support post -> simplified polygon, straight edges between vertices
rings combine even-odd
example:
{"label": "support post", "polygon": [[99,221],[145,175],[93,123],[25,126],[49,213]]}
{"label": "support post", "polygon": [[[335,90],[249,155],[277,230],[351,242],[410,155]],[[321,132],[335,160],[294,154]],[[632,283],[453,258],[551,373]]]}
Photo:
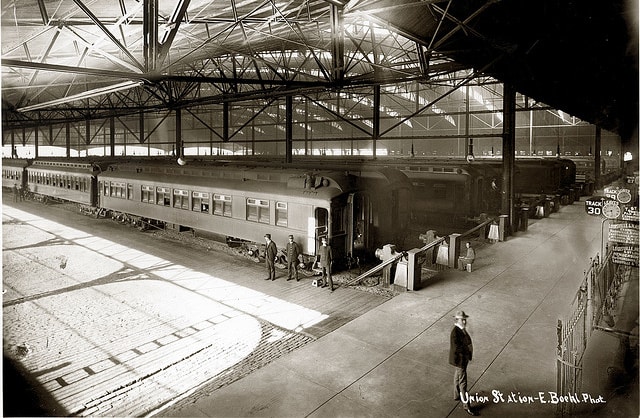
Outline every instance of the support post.
{"label": "support post", "polygon": [[70,153],[71,143],[70,136],[70,123],[66,121],[65,128],[65,137],[66,157],[70,159]]}
{"label": "support post", "polygon": [[35,155],[37,159],[37,153],[39,138],[39,126],[37,126],[35,127],[34,140],[34,149],[36,150]]}
{"label": "support post", "polygon": [[374,85],[373,112],[373,136],[372,147],[373,159],[377,159],[377,141],[379,137],[380,133],[380,96],[381,92],[380,85]]}
{"label": "support post", "polygon": [[176,156],[178,159],[183,158],[184,154],[184,146],[182,138],[181,109],[177,108],[175,110],[175,136]]}
{"label": "support post", "polygon": [[601,182],[601,128],[596,125],[595,136],[595,142],[594,165],[594,186],[596,190],[602,187]]}
{"label": "support post", "polygon": [[111,115],[110,120],[110,129],[109,140],[110,156],[114,157],[115,153],[115,117]]}
{"label": "support post", "polygon": [[229,141],[229,113],[230,111],[229,106],[229,102],[224,102],[223,105],[223,110],[222,114],[223,120],[222,137],[222,141],[225,143]]}
{"label": "support post", "polygon": [[457,233],[449,234],[450,241],[449,239],[449,267],[455,269],[457,268],[457,264],[460,253],[460,238],[461,234]]}
{"label": "support post", "polygon": [[419,249],[414,248],[407,252],[408,256],[407,277],[407,290],[417,290],[422,287],[421,282],[421,274],[422,268],[418,260],[418,256],[422,251]]}
{"label": "support post", "polygon": [[508,216],[506,227],[506,235],[511,231],[511,221],[513,218],[513,202],[514,200],[513,183],[515,163],[515,98],[516,92],[513,86],[509,83],[504,83],[503,88],[503,112],[504,116],[503,133],[503,164],[501,214]]}
{"label": "support post", "polygon": [[499,218],[499,241],[505,241],[507,236],[508,236],[507,230],[509,226],[508,223],[509,219],[508,215],[500,215]]}
{"label": "support post", "polygon": [[292,163],[293,145],[293,99],[292,95],[286,95],[286,124],[285,153],[285,157],[286,163]]}

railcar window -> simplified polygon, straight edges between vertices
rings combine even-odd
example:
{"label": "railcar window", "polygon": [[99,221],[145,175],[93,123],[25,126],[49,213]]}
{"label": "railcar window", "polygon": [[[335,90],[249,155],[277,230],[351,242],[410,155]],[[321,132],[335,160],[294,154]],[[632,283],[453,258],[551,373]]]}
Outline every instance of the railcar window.
{"label": "railcar window", "polygon": [[141,198],[142,202],[151,203],[152,205],[155,201],[154,196],[155,198],[154,190],[152,186],[148,186],[142,185],[141,188]]}
{"label": "railcar window", "polygon": [[133,200],[133,185],[131,184],[127,184],[127,200]]}
{"label": "railcar window", "polygon": [[170,199],[171,199],[170,189],[169,188],[161,187],[157,187],[156,192],[156,202],[158,205],[169,206],[171,205]]}
{"label": "railcar window", "polygon": [[126,183],[120,182],[111,182],[110,187],[110,192],[112,197],[122,198],[124,199],[126,195]]}
{"label": "railcar window", "polygon": [[288,226],[288,204],[285,202],[277,202],[276,205],[276,225],[285,227]]}
{"label": "railcar window", "polygon": [[103,184],[103,196],[109,196],[109,183],[105,181]]}
{"label": "railcar window", "polygon": [[173,207],[178,208],[185,209],[189,210],[189,192],[186,190],[173,189],[174,204]]}
{"label": "railcar window", "polygon": [[229,217],[233,216],[232,215],[232,200],[231,196],[218,194],[214,194],[214,215]]}
{"label": "railcar window", "polygon": [[192,210],[198,212],[209,213],[209,193],[197,192],[192,192]]}
{"label": "railcar window", "polygon": [[260,199],[248,198],[247,201],[247,220],[262,223],[269,223],[269,201]]}

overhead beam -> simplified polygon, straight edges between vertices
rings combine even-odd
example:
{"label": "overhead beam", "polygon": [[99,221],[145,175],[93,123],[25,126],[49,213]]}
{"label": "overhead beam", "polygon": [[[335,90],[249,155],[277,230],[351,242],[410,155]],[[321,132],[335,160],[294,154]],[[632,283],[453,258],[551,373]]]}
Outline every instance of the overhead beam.
{"label": "overhead beam", "polygon": [[40,12],[42,19],[44,25],[47,25],[49,22],[49,17],[46,8],[46,4],[45,6],[44,0],[38,0],[38,4],[40,11]]}
{"label": "overhead beam", "polygon": [[90,18],[93,22],[111,41],[115,45],[130,59],[132,63],[136,65],[141,71],[144,71],[144,68],[138,61],[129,51],[103,24],[90,10],[81,0],[73,0],[76,5]]}
{"label": "overhead beam", "polygon": [[173,43],[181,23],[185,16],[191,0],[180,0],[175,7],[169,22],[164,25],[168,29],[159,39],[159,44],[160,44],[158,52],[157,62],[160,66],[164,62]]}

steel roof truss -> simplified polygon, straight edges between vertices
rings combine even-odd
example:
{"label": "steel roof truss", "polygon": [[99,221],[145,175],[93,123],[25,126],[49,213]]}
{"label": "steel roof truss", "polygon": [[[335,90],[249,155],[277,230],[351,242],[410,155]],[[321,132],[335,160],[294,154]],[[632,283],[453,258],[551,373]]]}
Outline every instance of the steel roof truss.
{"label": "steel roof truss", "polygon": [[72,0],[94,23],[111,41],[115,45],[124,53],[139,70],[143,71],[145,70],[144,66],[140,64],[136,58],[132,55],[126,47],[122,45],[114,35],[102,23],[81,0]]}
{"label": "steel roof truss", "polygon": [[170,30],[164,32],[158,41],[160,45],[158,52],[157,62],[162,65],[167,56],[172,45],[181,23],[185,17],[191,0],[179,0],[175,7],[173,12],[169,21],[165,23],[165,27]]}

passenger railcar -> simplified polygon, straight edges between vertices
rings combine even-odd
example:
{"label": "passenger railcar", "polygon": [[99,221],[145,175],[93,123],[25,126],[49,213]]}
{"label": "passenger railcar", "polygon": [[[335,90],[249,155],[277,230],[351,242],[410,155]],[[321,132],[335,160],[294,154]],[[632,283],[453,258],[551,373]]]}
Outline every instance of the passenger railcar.
{"label": "passenger railcar", "polygon": [[37,196],[73,202],[88,206],[95,206],[97,202],[97,175],[100,171],[100,167],[95,164],[84,162],[76,162],[72,160],[36,160],[27,169],[27,186],[30,192]]}
{"label": "passenger railcar", "polygon": [[392,170],[357,172],[264,167],[246,165],[190,163],[187,167],[163,162],[162,164],[113,164],[99,175],[99,206],[108,210],[163,222],[178,228],[188,228],[257,243],[264,243],[264,235],[268,232],[277,243],[285,243],[289,234],[293,235],[306,255],[315,255],[321,237],[326,236],[330,242],[337,260],[366,255],[377,247],[402,234],[407,224],[409,182],[399,172]]}
{"label": "passenger railcar", "polygon": [[31,161],[26,159],[18,159],[2,158],[2,187],[6,189],[11,189],[15,186],[23,189],[26,185],[26,168],[30,165]]}

